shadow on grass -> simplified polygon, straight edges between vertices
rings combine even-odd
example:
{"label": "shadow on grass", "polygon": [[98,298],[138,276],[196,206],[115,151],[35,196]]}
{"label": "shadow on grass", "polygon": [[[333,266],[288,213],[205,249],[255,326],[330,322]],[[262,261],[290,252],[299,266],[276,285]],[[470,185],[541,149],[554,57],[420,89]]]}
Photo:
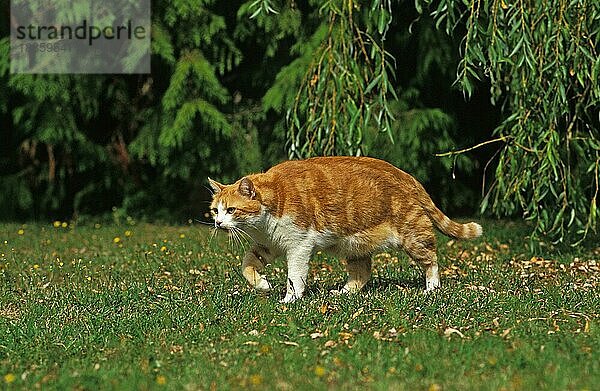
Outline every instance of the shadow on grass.
{"label": "shadow on grass", "polygon": [[[421,278],[406,278],[384,277],[373,277],[365,286],[361,291],[364,293],[375,293],[387,291],[395,291],[399,288],[416,289],[425,289],[424,280]],[[337,282],[333,282],[333,281],[325,283],[321,281],[311,283],[307,288],[304,295],[306,297],[315,297],[329,294],[333,290],[339,290],[345,285],[345,280]],[[282,293],[286,293],[283,289]]]}

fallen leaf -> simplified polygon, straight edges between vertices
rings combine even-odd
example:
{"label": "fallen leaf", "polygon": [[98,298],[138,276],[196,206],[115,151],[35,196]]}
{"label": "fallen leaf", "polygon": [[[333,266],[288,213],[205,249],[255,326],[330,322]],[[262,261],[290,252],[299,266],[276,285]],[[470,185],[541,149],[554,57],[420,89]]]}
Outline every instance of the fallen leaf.
{"label": "fallen leaf", "polygon": [[584,331],[585,333],[589,333],[590,331],[590,323],[588,319],[587,318],[585,322]]}
{"label": "fallen leaf", "polygon": [[352,333],[346,332],[340,332],[339,335],[342,340],[346,340],[350,339],[353,335]]}
{"label": "fallen leaf", "polygon": [[456,334],[460,336],[461,338],[465,338],[464,334],[462,333],[457,329],[450,327],[449,327],[444,331],[444,335],[449,338],[452,334]]}
{"label": "fallen leaf", "polygon": [[357,318],[360,314],[361,315],[364,310],[364,307],[362,307],[358,309],[351,317],[353,319]]}

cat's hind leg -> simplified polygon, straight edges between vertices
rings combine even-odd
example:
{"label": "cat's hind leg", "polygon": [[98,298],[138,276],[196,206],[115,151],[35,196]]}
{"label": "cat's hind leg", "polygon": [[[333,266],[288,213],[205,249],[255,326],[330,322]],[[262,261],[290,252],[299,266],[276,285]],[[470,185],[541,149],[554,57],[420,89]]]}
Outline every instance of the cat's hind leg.
{"label": "cat's hind leg", "polygon": [[262,291],[268,291],[272,288],[265,276],[260,274],[263,269],[265,264],[271,261],[272,255],[270,251],[266,248],[258,246],[253,246],[245,255],[242,264],[242,274],[253,287]]}
{"label": "cat's hind leg", "polygon": [[431,291],[440,287],[440,283],[436,250],[435,237],[433,231],[423,232],[418,236],[411,240],[405,240],[404,248],[411,258],[421,266],[425,272],[425,282],[426,287],[425,291]]}
{"label": "cat's hind leg", "polygon": [[348,273],[348,279],[344,287],[339,290],[332,290],[330,293],[336,295],[350,293],[354,293],[360,291],[369,280],[371,276],[371,259],[369,255],[365,257],[355,258],[350,258],[348,259],[346,268]]}

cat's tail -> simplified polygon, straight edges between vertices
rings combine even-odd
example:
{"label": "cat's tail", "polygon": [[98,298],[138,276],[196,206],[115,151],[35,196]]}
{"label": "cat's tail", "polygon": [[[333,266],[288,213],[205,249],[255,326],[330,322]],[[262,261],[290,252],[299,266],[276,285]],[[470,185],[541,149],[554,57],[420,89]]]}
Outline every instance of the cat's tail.
{"label": "cat's tail", "polygon": [[418,198],[423,208],[437,229],[448,236],[457,239],[473,239],[481,236],[483,231],[481,225],[474,222],[471,222],[463,224],[455,222],[448,217],[434,204],[429,195],[418,181],[414,180],[416,189],[418,194]]}

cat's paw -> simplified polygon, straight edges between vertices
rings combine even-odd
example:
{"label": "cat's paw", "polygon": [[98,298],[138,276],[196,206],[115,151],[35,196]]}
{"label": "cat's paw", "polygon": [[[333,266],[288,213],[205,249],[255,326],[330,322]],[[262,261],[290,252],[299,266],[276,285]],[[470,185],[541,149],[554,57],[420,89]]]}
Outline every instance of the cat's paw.
{"label": "cat's paw", "polygon": [[291,303],[299,299],[295,294],[286,294],[286,295],[282,300],[281,298],[280,303]]}
{"label": "cat's paw", "polygon": [[335,290],[330,290],[330,295],[335,296],[346,295],[350,293],[350,292],[346,287],[342,287],[344,288],[338,290],[334,289]]}
{"label": "cat's paw", "polygon": [[425,294],[431,293],[436,291],[440,289],[442,287],[439,284],[438,285],[432,286],[427,286],[427,288],[422,292]]}
{"label": "cat's paw", "polygon": [[263,278],[255,285],[255,289],[260,290],[258,291],[266,292],[270,291],[272,287],[270,283],[264,278]]}
{"label": "cat's paw", "polygon": [[432,279],[427,281],[426,282],[426,287],[425,291],[426,293],[434,291],[440,288],[441,286],[439,279]]}

